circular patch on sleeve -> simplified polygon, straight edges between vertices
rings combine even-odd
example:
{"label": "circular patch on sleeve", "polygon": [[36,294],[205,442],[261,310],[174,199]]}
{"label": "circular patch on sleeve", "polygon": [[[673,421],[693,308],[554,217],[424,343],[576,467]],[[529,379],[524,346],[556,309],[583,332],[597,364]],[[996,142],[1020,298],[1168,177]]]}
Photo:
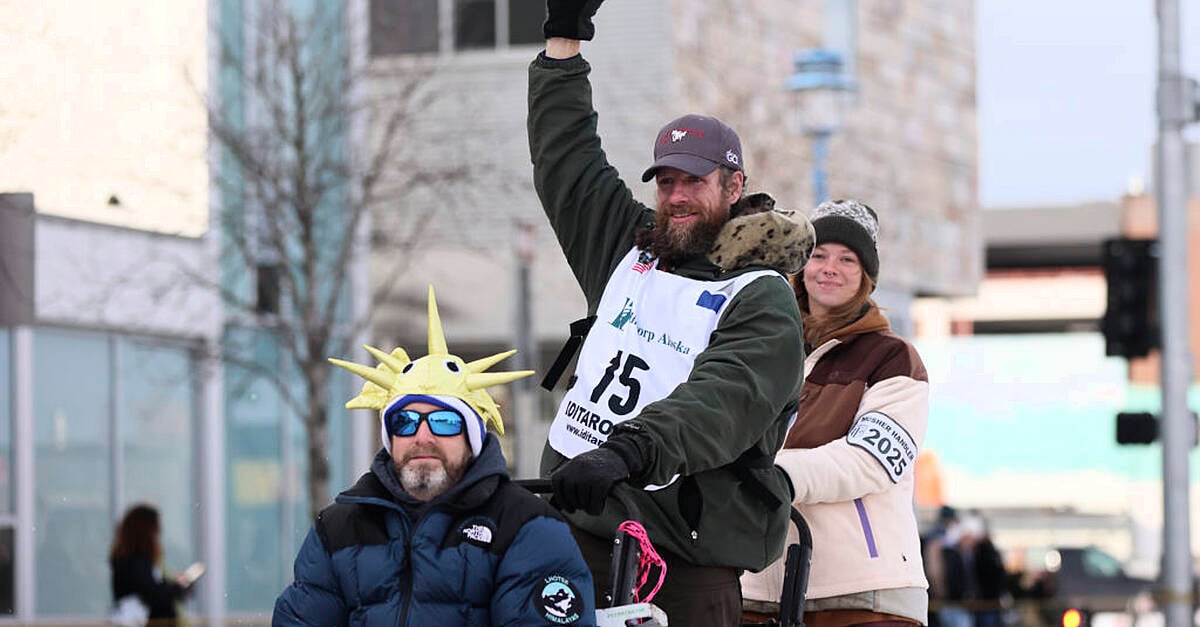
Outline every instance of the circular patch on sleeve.
{"label": "circular patch on sleeve", "polygon": [[575,585],[567,578],[557,575],[552,575],[544,578],[539,593],[535,595],[533,602],[536,610],[548,621],[555,624],[572,624],[580,620],[583,610],[583,603],[581,595]]}

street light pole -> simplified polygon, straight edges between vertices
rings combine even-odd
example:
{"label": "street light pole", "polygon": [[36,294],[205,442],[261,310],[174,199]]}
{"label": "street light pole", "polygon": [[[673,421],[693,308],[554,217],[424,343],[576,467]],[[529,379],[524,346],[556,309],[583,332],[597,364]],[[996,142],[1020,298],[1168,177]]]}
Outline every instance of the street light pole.
{"label": "street light pole", "polygon": [[814,202],[818,205],[828,199],[828,191],[826,170],[830,137],[841,127],[845,96],[854,90],[853,82],[844,74],[842,57],[838,52],[827,49],[798,50],[794,56],[794,72],[785,87],[795,95],[798,127],[812,142],[813,160],[812,169]]}
{"label": "street light pole", "polygon": [[828,195],[825,170],[828,150],[828,143],[833,131],[826,128],[810,132],[809,135],[812,139],[813,149],[813,178],[814,204],[818,205],[828,200]]}
{"label": "street light pole", "polygon": [[[518,370],[537,370],[537,345],[534,337],[532,309],[532,287],[531,274],[534,260],[536,228],[533,223],[521,220],[515,226],[515,245],[516,275],[515,279],[516,321],[515,328]],[[537,478],[540,458],[540,434],[537,410],[537,391],[532,378],[524,378],[511,383],[514,397],[516,436],[516,452],[514,470],[518,478]]]}
{"label": "street light pole", "polygon": [[1188,456],[1193,440],[1193,424],[1187,402],[1188,389],[1191,379],[1187,316],[1188,312],[1187,189],[1186,159],[1183,135],[1184,126],[1196,120],[1195,82],[1184,77],[1181,67],[1181,38],[1179,0],[1158,0],[1158,92],[1157,201],[1159,212],[1160,269],[1159,282],[1161,345],[1161,386],[1162,400],[1161,439],[1163,452],[1163,546],[1159,596],[1167,627],[1179,627],[1192,624],[1192,556],[1190,536],[1189,475]]}

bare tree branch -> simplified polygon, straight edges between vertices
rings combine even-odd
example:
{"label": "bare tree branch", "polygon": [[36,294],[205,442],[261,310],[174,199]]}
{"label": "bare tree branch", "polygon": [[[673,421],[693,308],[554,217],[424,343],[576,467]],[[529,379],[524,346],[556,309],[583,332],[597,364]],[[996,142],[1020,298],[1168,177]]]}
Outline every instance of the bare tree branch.
{"label": "bare tree branch", "polygon": [[[308,498],[313,515],[329,501],[328,422],[330,368],[325,356],[346,354],[355,335],[369,323],[377,306],[388,301],[422,241],[435,210],[449,214],[453,208],[412,201],[426,191],[478,177],[478,171],[459,163],[421,159],[406,149],[421,113],[438,100],[431,83],[437,64],[415,64],[388,78],[395,92],[383,96],[362,88],[368,77],[350,61],[343,24],[324,15],[299,15],[284,0],[272,0],[257,5],[260,9],[245,30],[246,41],[233,40],[230,33],[213,33],[220,48],[225,101],[213,96],[207,106],[211,137],[220,150],[221,165],[214,174],[221,197],[220,232],[227,275],[247,274],[251,280],[211,285],[235,320],[249,321],[256,330],[268,332],[287,367],[255,362],[253,353],[234,344],[220,348],[222,360],[273,386],[282,402],[304,420],[308,439]],[[367,310],[354,319],[346,306],[357,263],[372,243],[384,243],[389,251],[387,280],[371,293]],[[278,297],[278,311],[263,313],[252,285],[263,266],[277,269],[277,286]],[[373,224],[369,242],[355,240],[374,209],[387,207],[385,221],[397,220],[404,228]],[[373,131],[363,146],[354,145],[351,130],[357,120]],[[328,11],[328,5],[318,3],[314,11]]]}

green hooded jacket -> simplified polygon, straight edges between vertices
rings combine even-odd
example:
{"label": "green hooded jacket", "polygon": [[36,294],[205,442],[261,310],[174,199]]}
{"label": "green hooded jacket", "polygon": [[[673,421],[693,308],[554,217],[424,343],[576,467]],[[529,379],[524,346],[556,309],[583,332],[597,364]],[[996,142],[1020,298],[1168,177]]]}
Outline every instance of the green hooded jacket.
{"label": "green hooded jacket", "polygon": [[[771,461],[781,445],[799,393],[804,357],[800,316],[791,287],[778,277],[764,276],[748,284],[727,304],[705,350],[698,354],[688,379],[667,396],[646,406],[637,417],[620,424],[611,435],[633,443],[646,462],[646,471],[615,488],[632,498],[652,542],[694,564],[760,570],[782,554],[791,497],[789,480]],[[528,131],[536,190],[571,268],[586,297],[590,314],[594,313],[616,264],[632,248],[636,229],[654,226],[654,210],[636,201],[602,151],[588,76],[591,66],[580,56],[557,61],[540,54],[529,67]],[[718,281],[750,270],[781,269],[769,252],[748,263],[742,254],[733,267],[721,267],[712,253],[677,264],[669,271],[688,278]],[[602,537],[613,537],[618,524],[628,517],[617,498],[609,498],[599,517],[577,511],[567,516],[574,525]],[[809,240],[773,238],[778,253],[794,256],[797,246],[811,248],[811,227],[804,223]],[[547,444],[542,455],[541,472],[546,477],[566,459]],[[667,483],[677,472],[682,478],[661,491],[644,491],[639,486]],[[717,251],[729,230],[725,228],[713,249]]]}

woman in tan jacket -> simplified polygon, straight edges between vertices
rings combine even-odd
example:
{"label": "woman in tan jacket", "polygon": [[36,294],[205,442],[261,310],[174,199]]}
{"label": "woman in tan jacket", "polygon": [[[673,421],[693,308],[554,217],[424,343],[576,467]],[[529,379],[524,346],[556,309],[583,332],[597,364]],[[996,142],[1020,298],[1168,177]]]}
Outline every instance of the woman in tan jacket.
{"label": "woman in tan jacket", "polygon": [[[805,268],[791,279],[803,317],[806,358],[798,413],[775,463],[786,470],[794,488],[794,503],[809,523],[814,543],[804,620],[807,627],[840,627],[852,625],[906,625],[927,623],[928,601],[913,500],[915,460],[926,433],[928,414],[928,378],[923,363],[912,345],[891,331],[890,325],[870,296],[878,276],[877,217],[873,210],[860,202],[846,200],[822,203],[813,214],[816,246]],[[776,612],[784,574],[781,560],[761,572],[744,574],[741,580],[747,619],[760,620]]]}

